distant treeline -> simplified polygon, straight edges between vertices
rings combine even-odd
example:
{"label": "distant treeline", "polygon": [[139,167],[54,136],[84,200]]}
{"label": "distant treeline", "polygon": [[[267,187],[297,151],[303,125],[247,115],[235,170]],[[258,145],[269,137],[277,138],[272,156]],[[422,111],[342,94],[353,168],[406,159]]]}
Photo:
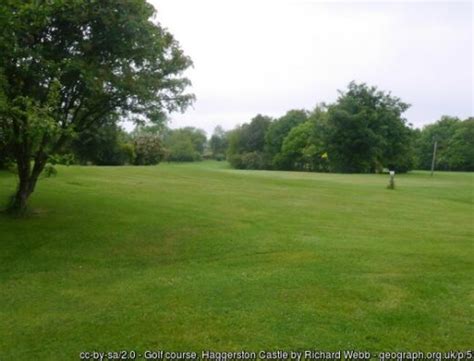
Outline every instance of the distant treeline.
{"label": "distant treeline", "polygon": [[[351,82],[346,92],[341,92],[337,102],[329,105],[321,104],[312,111],[300,110],[290,110],[282,117],[275,119],[259,114],[250,121],[224,134],[220,131],[211,138],[215,143],[227,145],[225,153],[229,162],[234,168],[245,169],[264,169],[330,172],[372,173],[390,169],[399,172],[405,172],[411,169],[429,169],[431,164],[434,140],[438,143],[436,168],[443,170],[474,171],[474,118],[463,120],[446,116],[434,124],[426,126],[421,130],[412,128],[401,115],[410,106],[390,94],[365,85]],[[224,149],[214,153],[216,157],[222,157]]]}
{"label": "distant treeline", "polygon": [[[191,127],[172,129],[162,126],[142,126],[129,133],[117,125],[117,119],[111,119],[81,133],[64,145],[60,151],[49,159],[51,164],[140,165],[152,165],[164,161],[186,162],[207,159],[228,160],[234,168],[247,169],[297,170],[304,171],[373,173],[387,169],[405,172],[411,169],[430,169],[434,142],[437,141],[437,153],[436,170],[474,171],[474,117],[462,121],[458,118],[445,116],[435,123],[425,126],[422,130],[412,128],[401,115],[410,106],[390,94],[364,84],[351,83],[346,91],[341,93],[335,104],[320,104],[313,111],[301,110],[290,110],[284,116],[274,119],[268,116],[258,115],[248,122],[226,132],[219,125],[208,141],[203,130]],[[0,133],[0,167],[5,167],[9,162],[2,150]]]}
{"label": "distant treeline", "polygon": [[[60,151],[50,157],[49,162],[53,164],[108,165],[153,165],[165,161],[197,161],[203,158],[207,144],[206,133],[202,130],[190,127],[178,129],[170,129],[163,126],[146,126],[138,127],[129,134],[111,118],[110,122],[104,122],[99,126],[91,128],[77,135],[64,145]],[[6,167],[13,161],[5,156],[6,152],[0,152],[0,167]]]}
{"label": "distant treeline", "polygon": [[153,165],[163,161],[198,161],[202,159],[207,141],[205,131],[191,127],[176,129],[170,129],[163,126],[147,126],[137,127],[133,132],[128,133],[114,123],[96,130],[92,130],[82,134],[63,150],[63,156],[68,155],[72,158],[74,163],[104,165]]}

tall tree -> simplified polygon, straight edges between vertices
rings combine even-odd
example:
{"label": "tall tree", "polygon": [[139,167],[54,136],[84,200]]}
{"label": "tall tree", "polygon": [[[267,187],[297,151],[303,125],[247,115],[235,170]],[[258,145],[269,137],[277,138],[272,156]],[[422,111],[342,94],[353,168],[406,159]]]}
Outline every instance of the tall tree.
{"label": "tall tree", "polygon": [[115,113],[140,123],[147,119],[152,122],[162,122],[166,112],[183,110],[193,101],[193,96],[184,92],[190,81],[182,76],[182,72],[191,65],[191,60],[184,54],[171,34],[154,20],[155,9],[144,0],[77,0],[71,1],[3,0],[0,4],[0,128],[18,168],[18,189],[12,203],[12,209],[23,210],[50,155],[57,151],[73,133],[79,133],[106,119],[108,114]]}
{"label": "tall tree", "polygon": [[228,144],[227,134],[221,126],[217,126],[214,130],[213,134],[209,141],[210,148],[212,153],[212,157],[215,159],[221,160],[225,159],[225,155],[227,150]]}
{"label": "tall tree", "polygon": [[328,171],[327,145],[325,143],[327,123],[327,112],[324,105],[316,107],[314,111],[309,116],[308,120],[291,129],[288,135],[284,138],[280,154],[279,152],[274,163],[278,165],[278,169],[316,171]]}
{"label": "tall tree", "polygon": [[250,123],[246,123],[239,127],[237,127],[229,133],[229,144],[227,152],[228,158],[231,164],[236,168],[261,169],[267,167],[268,163],[264,156],[265,136],[267,130],[270,125],[272,120],[270,117],[259,114],[252,119]]}
{"label": "tall tree", "polygon": [[285,138],[293,128],[306,121],[308,117],[307,110],[290,110],[283,116],[277,119],[271,123],[265,135],[265,151],[270,159],[273,167],[278,169],[282,167],[278,161],[282,158],[277,155],[281,152],[282,145]]}
{"label": "tall tree", "polygon": [[272,120],[270,117],[259,114],[253,118],[249,124],[244,124],[242,127],[243,130],[242,139],[244,151],[249,152],[255,151],[258,152],[263,152],[265,143],[265,135],[270,125]]}
{"label": "tall tree", "polygon": [[334,170],[342,172],[373,172],[385,167],[399,171],[407,171],[412,165],[412,158],[411,131],[402,115],[410,106],[389,93],[380,91],[375,87],[370,87],[365,84],[358,84],[351,82],[346,92],[341,92],[337,102],[329,107],[328,116],[328,136],[327,140],[329,160]]}

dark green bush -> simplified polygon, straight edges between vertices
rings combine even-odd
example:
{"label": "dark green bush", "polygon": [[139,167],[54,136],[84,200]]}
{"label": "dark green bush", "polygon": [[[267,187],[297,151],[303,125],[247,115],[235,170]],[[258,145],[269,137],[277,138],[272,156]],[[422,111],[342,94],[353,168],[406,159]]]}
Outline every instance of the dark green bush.
{"label": "dark green bush", "polygon": [[54,176],[56,176],[58,172],[57,173],[57,169],[54,166],[54,165],[48,163],[44,168],[43,173],[42,173],[44,177],[48,178]]}

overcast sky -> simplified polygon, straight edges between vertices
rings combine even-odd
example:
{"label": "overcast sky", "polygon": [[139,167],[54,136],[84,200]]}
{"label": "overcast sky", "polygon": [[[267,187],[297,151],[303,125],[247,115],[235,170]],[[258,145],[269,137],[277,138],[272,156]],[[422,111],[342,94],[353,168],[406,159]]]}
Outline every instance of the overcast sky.
{"label": "overcast sky", "polygon": [[198,97],[193,107],[182,114],[172,114],[170,127],[192,126],[202,128],[210,135],[217,124],[229,129],[248,121],[258,113],[274,116],[283,115],[287,110],[297,108],[312,109],[318,102],[333,102],[337,97],[337,89],[344,89],[352,79],[390,91],[412,105],[404,116],[417,127],[438,120],[443,113],[463,118],[473,115],[473,5],[471,1],[459,2],[381,2],[261,1],[149,0],[158,10],[157,20],[173,34],[194,63],[194,68],[186,72],[193,84],[191,91]]}

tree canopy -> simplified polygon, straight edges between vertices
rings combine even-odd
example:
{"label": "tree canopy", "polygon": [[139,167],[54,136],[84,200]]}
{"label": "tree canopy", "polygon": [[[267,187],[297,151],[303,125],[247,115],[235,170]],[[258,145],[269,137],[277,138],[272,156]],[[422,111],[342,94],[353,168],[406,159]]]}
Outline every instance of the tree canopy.
{"label": "tree canopy", "polygon": [[209,140],[209,144],[211,151],[213,159],[221,160],[225,159],[227,149],[228,145],[228,135],[221,126],[217,126],[214,130],[213,134]]}
{"label": "tree canopy", "polygon": [[229,133],[228,143],[229,142],[227,153],[229,161],[235,168],[259,169],[263,169],[267,167],[267,161],[264,156],[265,140],[265,135],[272,121],[271,117],[258,114],[250,122],[237,127]]}
{"label": "tree canopy", "polygon": [[113,114],[142,123],[146,120],[153,122],[162,122],[167,112],[184,110],[193,100],[193,95],[184,92],[191,82],[181,74],[192,64],[189,57],[185,56],[175,38],[154,19],[155,9],[144,0],[112,1],[86,0],[64,1],[35,1],[5,0],[0,3],[0,134],[18,168],[19,182],[18,191],[14,199],[13,208],[23,209],[30,194],[34,191],[36,182],[50,155],[56,153],[72,134],[82,132],[96,124],[104,122],[108,115]]}
{"label": "tree canopy", "polygon": [[368,85],[351,82],[346,91],[341,91],[338,99],[334,104],[318,106],[312,113],[302,110],[292,110],[276,120],[259,115],[250,122],[234,129],[229,135],[228,159],[234,167],[243,168],[332,171],[363,173],[381,171],[384,167],[403,172],[409,170],[414,165],[413,138],[413,131],[402,116],[409,106],[398,98]]}
{"label": "tree canopy", "polygon": [[282,145],[285,138],[291,130],[293,128],[306,121],[308,116],[307,112],[304,110],[290,110],[283,116],[273,121],[270,125],[265,135],[265,152],[272,165],[277,169],[283,167],[279,163],[281,158],[279,154],[282,149]]}
{"label": "tree canopy", "polygon": [[386,168],[402,171],[410,169],[412,165],[410,130],[401,114],[408,109],[409,105],[388,93],[379,90],[375,87],[370,87],[365,84],[357,84],[351,81],[346,92],[341,92],[337,102],[329,107],[328,114],[328,136],[327,141],[329,158],[334,170],[342,172],[372,172]]}
{"label": "tree canopy", "polygon": [[194,161],[201,160],[207,139],[204,131],[193,127],[184,127],[186,128],[174,129],[169,129],[165,132],[164,139],[164,144],[167,153],[166,158],[169,161]]}
{"label": "tree canopy", "polygon": [[281,149],[281,151],[278,155],[278,161],[273,163],[278,165],[281,169],[296,170],[319,171],[328,171],[327,147],[325,138],[327,130],[327,112],[324,106],[318,107],[317,106],[314,111],[310,113],[308,120],[292,128],[288,134],[284,139]]}
{"label": "tree canopy", "polygon": [[469,118],[463,121],[456,117],[444,116],[435,123],[427,125],[419,132],[417,141],[416,152],[419,169],[430,169],[432,160],[433,148],[434,142],[437,141],[436,169],[442,170],[461,171],[474,171],[474,118]]}

